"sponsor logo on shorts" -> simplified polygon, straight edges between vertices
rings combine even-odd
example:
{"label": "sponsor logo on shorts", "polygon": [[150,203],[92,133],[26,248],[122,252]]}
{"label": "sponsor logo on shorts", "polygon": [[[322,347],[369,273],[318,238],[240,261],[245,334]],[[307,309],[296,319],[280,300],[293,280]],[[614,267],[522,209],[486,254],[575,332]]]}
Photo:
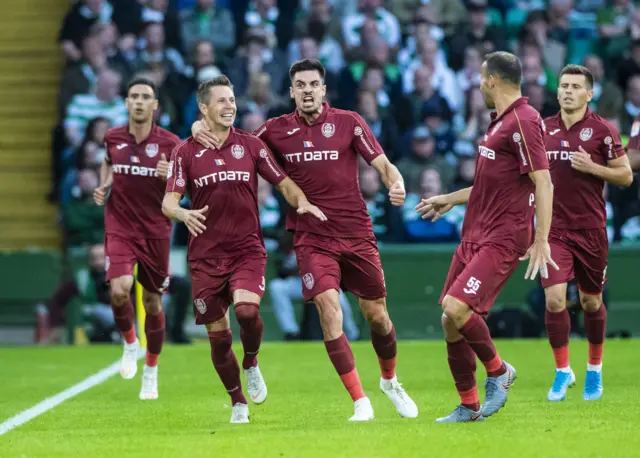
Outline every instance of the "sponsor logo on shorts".
{"label": "sponsor logo on shorts", "polygon": [[608,266],[605,266],[603,273],[602,283],[603,285],[606,281],[606,277],[607,271]]}
{"label": "sponsor logo on shorts", "polygon": [[325,137],[329,138],[333,136],[335,132],[335,125],[331,123],[324,123],[322,127],[322,133]]}
{"label": "sponsor logo on shorts", "polygon": [[164,280],[160,288],[159,287],[159,292],[163,292],[167,290],[169,286],[170,282],[170,278],[168,275]]}
{"label": "sponsor logo on shorts", "polygon": [[109,271],[110,265],[110,258],[109,256],[105,256],[105,271]]}
{"label": "sponsor logo on shorts", "polygon": [[310,290],[313,288],[314,284],[314,278],[312,274],[310,273],[306,273],[303,277],[303,281],[304,283],[306,288]]}
{"label": "sponsor logo on shorts", "polygon": [[261,291],[265,291],[265,278],[263,275],[261,278],[261,285],[260,283],[259,288]]}
{"label": "sponsor logo on shorts", "polygon": [[206,304],[204,300],[199,298],[194,300],[194,304],[199,313],[202,314],[206,313],[207,309],[207,308]]}
{"label": "sponsor logo on shorts", "polygon": [[468,287],[463,289],[463,290],[466,294],[477,295],[478,290],[481,285],[481,281],[477,279],[474,277],[470,277],[466,285]]}
{"label": "sponsor logo on shorts", "polygon": [[582,141],[587,141],[592,138],[593,130],[592,128],[583,128],[580,132],[579,136]]}

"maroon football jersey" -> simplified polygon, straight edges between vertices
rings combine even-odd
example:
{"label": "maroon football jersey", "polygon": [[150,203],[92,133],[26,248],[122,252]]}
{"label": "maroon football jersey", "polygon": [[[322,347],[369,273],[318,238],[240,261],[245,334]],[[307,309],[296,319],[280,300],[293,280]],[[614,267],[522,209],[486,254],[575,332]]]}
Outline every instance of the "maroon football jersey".
{"label": "maroon football jersey", "polygon": [[190,236],[188,246],[188,260],[231,257],[246,253],[265,252],[260,225],[257,198],[258,174],[273,185],[279,184],[286,176],[274,159],[267,146],[257,137],[233,127],[227,139],[220,149],[208,149],[196,141],[191,137],[176,148],[172,154],[170,171],[166,191],[189,195],[192,209],[200,209],[208,205],[205,224],[206,230],[197,237]]}
{"label": "maroon football jersey", "polygon": [[544,125],[538,112],[527,103],[528,99],[523,97],[516,101],[499,116],[493,112],[491,116],[492,120],[478,149],[475,177],[464,220],[462,232],[462,241],[483,244],[500,245],[524,254],[532,241],[533,230],[534,202],[535,185],[527,174],[533,171],[549,168],[544,146]]}
{"label": "maroon football jersey", "polygon": [[634,119],[629,136],[629,140],[627,146],[628,149],[639,150],[640,148],[640,116],[638,116]]}
{"label": "maroon football jersey", "polygon": [[571,156],[581,146],[590,156],[593,162],[605,167],[608,161],[625,155],[618,132],[608,121],[587,109],[584,118],[567,130],[559,113],[544,120],[547,128],[545,143],[554,189],[554,198],[552,228],[586,229],[591,228],[606,227],[606,209],[603,194],[604,180],[589,174],[578,171],[571,167]]}
{"label": "maroon football jersey", "polygon": [[256,131],[256,135],[265,141],[287,173],[299,186],[312,204],[320,208],[329,219],[325,223],[308,214],[298,215],[294,209],[290,209],[287,219],[287,229],[336,237],[365,237],[373,235],[372,223],[360,190],[358,175],[358,154],[368,163],[384,153],[380,145],[364,120],[357,113],[333,108],[325,103],[318,119],[311,126],[296,112],[270,119]]}
{"label": "maroon football jersey", "polygon": [[164,180],[157,176],[156,166],[162,155],[169,159],[172,151],[181,141],[177,136],[155,125],[146,139],[138,144],[126,125],[108,130],[105,136],[106,152],[106,160],[113,168],[113,185],[105,207],[105,226],[107,234],[114,234],[129,238],[165,239],[170,238],[172,223],[162,212],[161,207],[165,186]]}

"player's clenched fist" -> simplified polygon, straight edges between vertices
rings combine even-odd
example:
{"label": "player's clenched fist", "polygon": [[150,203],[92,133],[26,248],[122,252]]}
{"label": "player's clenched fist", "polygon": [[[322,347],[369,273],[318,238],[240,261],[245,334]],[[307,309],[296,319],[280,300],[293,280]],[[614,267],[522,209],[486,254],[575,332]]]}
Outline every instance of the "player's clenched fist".
{"label": "player's clenched fist", "polygon": [[160,160],[157,162],[156,169],[158,177],[166,181],[167,178],[170,165],[164,153],[161,156]]}
{"label": "player's clenched fist", "polygon": [[406,192],[404,187],[404,183],[401,181],[397,181],[389,190],[389,197],[392,205],[397,206],[403,206],[406,196]]}
{"label": "player's clenched fist", "polygon": [[95,189],[93,195],[95,203],[100,206],[104,205],[107,193],[107,186],[103,185]]}
{"label": "player's clenched fist", "polygon": [[317,206],[313,205],[308,202],[300,203],[297,209],[297,213],[300,215],[306,214],[310,214],[322,221],[327,221],[327,218],[321,210]]}
{"label": "player's clenched fist", "polygon": [[422,214],[422,219],[427,219],[432,218],[432,222],[438,221],[439,217],[448,212],[453,206],[453,204],[449,203],[448,199],[446,195],[439,195],[441,196],[436,196],[426,199],[421,199],[420,203],[415,208],[418,213]]}
{"label": "player's clenched fist", "polygon": [[207,219],[205,214],[208,209],[208,205],[198,210],[184,210],[183,216],[181,218],[191,234],[195,237],[203,233],[207,229],[203,222]]}

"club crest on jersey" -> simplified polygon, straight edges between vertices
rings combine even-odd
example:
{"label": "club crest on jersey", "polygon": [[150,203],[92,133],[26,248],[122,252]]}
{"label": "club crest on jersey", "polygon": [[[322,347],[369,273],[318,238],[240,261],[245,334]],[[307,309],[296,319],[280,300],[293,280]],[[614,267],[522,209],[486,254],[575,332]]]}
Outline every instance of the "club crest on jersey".
{"label": "club crest on jersey", "polygon": [[354,135],[357,136],[361,136],[363,132],[362,128],[360,126],[356,126],[354,130]]}
{"label": "club crest on jersey", "polygon": [[261,158],[265,158],[269,155],[268,154],[265,148],[261,149],[259,154]]}
{"label": "club crest on jersey", "polygon": [[311,290],[313,288],[314,284],[314,278],[312,274],[310,273],[306,273],[303,277],[303,281],[307,289]]}
{"label": "club crest on jersey", "polygon": [[207,309],[207,307],[205,301],[202,299],[195,299],[194,302],[194,304],[199,313],[202,314],[206,313]]}
{"label": "club crest on jersey", "polygon": [[500,121],[493,129],[491,132],[491,135],[495,135],[495,134],[499,129],[502,125],[502,121]]}
{"label": "club crest on jersey", "polygon": [[155,157],[158,153],[159,149],[159,145],[157,144],[147,144],[145,150],[146,155],[151,158]]}
{"label": "club crest on jersey", "polygon": [[244,147],[240,145],[233,145],[231,150],[233,157],[237,159],[241,159],[244,155]]}
{"label": "club crest on jersey", "polygon": [[580,132],[579,136],[582,141],[587,141],[592,138],[593,130],[592,128],[583,128]]}
{"label": "club crest on jersey", "polygon": [[335,132],[335,128],[334,124],[330,123],[324,123],[322,126],[322,133],[325,137],[329,138],[333,136]]}

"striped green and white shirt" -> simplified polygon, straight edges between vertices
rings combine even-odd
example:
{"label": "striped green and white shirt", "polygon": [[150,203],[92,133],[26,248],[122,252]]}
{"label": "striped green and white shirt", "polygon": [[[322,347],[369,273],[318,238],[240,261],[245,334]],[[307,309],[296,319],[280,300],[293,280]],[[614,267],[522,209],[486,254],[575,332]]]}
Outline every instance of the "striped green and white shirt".
{"label": "striped green and white shirt", "polygon": [[126,124],[128,120],[128,112],[124,100],[119,96],[108,102],[98,99],[95,94],[78,94],[73,97],[67,108],[67,112],[64,122],[64,126],[69,139],[74,145],[78,145],[82,140],[84,136],[86,127],[91,120],[98,117],[104,117],[108,119],[110,123],[110,127],[120,126]]}

